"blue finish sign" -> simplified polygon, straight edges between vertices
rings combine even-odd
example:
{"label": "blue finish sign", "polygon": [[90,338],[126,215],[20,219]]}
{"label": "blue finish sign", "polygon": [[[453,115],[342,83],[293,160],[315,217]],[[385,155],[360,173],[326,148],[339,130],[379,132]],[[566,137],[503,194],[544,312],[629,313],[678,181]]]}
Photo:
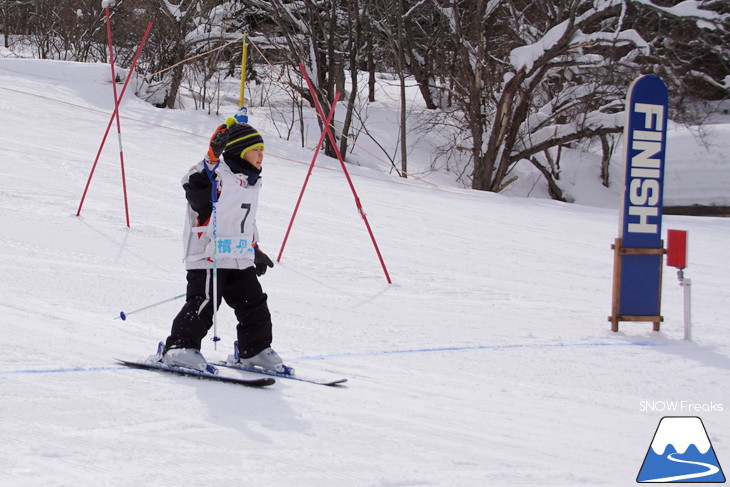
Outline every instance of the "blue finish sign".
{"label": "blue finish sign", "polygon": [[[666,87],[659,77],[648,75],[636,79],[629,89],[627,100],[627,122],[625,128],[625,156],[626,170],[623,197],[623,208],[620,225],[620,238],[624,249],[662,248],[661,227],[663,199],[663,183],[668,113],[668,95]],[[662,255],[635,255],[629,254],[622,257],[619,314],[627,316],[658,316],[660,312],[661,276]]]}

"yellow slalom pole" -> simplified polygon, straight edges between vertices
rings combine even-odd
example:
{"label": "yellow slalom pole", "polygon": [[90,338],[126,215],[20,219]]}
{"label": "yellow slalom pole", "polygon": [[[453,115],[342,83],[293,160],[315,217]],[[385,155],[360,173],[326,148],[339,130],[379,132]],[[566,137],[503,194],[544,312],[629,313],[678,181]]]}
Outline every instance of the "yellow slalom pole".
{"label": "yellow slalom pole", "polygon": [[242,42],[242,50],[241,75],[239,101],[239,109],[235,117],[239,122],[248,123],[247,107],[245,105],[245,83],[247,68],[247,33],[244,31]]}

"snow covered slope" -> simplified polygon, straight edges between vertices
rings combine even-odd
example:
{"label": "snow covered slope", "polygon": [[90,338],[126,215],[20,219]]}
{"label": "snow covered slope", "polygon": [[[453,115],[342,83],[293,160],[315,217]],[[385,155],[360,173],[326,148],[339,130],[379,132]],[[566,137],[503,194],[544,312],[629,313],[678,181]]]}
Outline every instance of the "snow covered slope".
{"label": "snow covered slope", "polygon": [[[0,484],[16,486],[339,486],[632,485],[662,415],[701,415],[722,465],[729,459],[730,357],[730,263],[726,259],[730,219],[665,217],[664,228],[688,229],[690,254],[687,276],[693,279],[694,342],[682,341],[682,291],[669,268],[664,277],[662,333],[652,333],[650,323],[623,324],[620,333],[609,332],[612,244],[618,229],[617,211],[426,185],[362,168],[349,168],[394,284],[388,286],[338,163],[323,157],[318,161],[281,261],[262,278],[274,319],[275,348],[300,373],[348,376],[348,385],[337,389],[283,380],[262,391],[119,367],[112,357],[145,358],[167,334],[180,300],[131,315],[127,321],[115,319],[121,310],[129,311],[185,292],[180,240],[184,203],[179,178],[204,153],[208,136],[220,119],[186,111],[157,110],[127,95],[121,113],[131,227],[126,229],[115,128],[106,145],[79,218],[75,214],[112,106],[107,66],[0,59],[0,205],[4,222],[0,237]],[[267,148],[259,223],[264,251],[276,257],[313,153],[265,132]],[[236,322],[225,308],[219,318],[220,344],[206,343],[203,352],[210,360],[222,359],[231,351]],[[680,411],[661,411],[671,401],[679,401]]]}

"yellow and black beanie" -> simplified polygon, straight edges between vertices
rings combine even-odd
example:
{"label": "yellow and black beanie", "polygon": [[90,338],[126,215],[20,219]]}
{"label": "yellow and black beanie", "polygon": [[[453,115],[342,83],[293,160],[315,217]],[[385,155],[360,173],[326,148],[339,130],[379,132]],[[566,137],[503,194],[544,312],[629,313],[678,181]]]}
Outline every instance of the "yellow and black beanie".
{"label": "yellow and black beanie", "polygon": [[237,123],[229,129],[229,134],[228,141],[223,153],[224,158],[229,161],[234,161],[243,160],[244,154],[249,150],[255,147],[264,147],[263,139],[260,133],[250,125],[245,123]]}

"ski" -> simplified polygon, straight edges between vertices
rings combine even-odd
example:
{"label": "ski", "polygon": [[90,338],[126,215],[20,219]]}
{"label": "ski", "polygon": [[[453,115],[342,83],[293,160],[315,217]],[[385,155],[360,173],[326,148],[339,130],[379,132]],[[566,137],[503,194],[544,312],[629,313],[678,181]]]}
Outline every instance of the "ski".
{"label": "ski", "polygon": [[275,377],[328,386],[335,386],[347,382],[347,378],[341,378],[332,380],[303,377],[295,375],[293,368],[282,364],[284,368],[285,372],[277,372],[256,366],[247,367],[240,363],[240,356],[238,346],[238,340],[234,344],[234,353],[228,356],[227,360],[218,362],[217,365],[228,368],[249,372],[267,375]]}
{"label": "ski", "polygon": [[275,379],[269,377],[253,379],[245,379],[219,375],[207,372],[198,371],[196,370],[170,366],[154,362],[144,362],[130,361],[119,359],[115,359],[121,364],[128,367],[172,373],[179,375],[214,381],[234,384],[252,387],[261,387],[271,385],[275,383]]}
{"label": "ski", "polygon": [[284,379],[288,379],[315,384],[329,386],[336,386],[347,382],[348,378],[328,379],[319,379],[306,377],[302,377],[295,375],[280,373],[255,367],[247,367],[234,363],[222,361],[215,364],[218,366],[255,373],[267,375]]}

